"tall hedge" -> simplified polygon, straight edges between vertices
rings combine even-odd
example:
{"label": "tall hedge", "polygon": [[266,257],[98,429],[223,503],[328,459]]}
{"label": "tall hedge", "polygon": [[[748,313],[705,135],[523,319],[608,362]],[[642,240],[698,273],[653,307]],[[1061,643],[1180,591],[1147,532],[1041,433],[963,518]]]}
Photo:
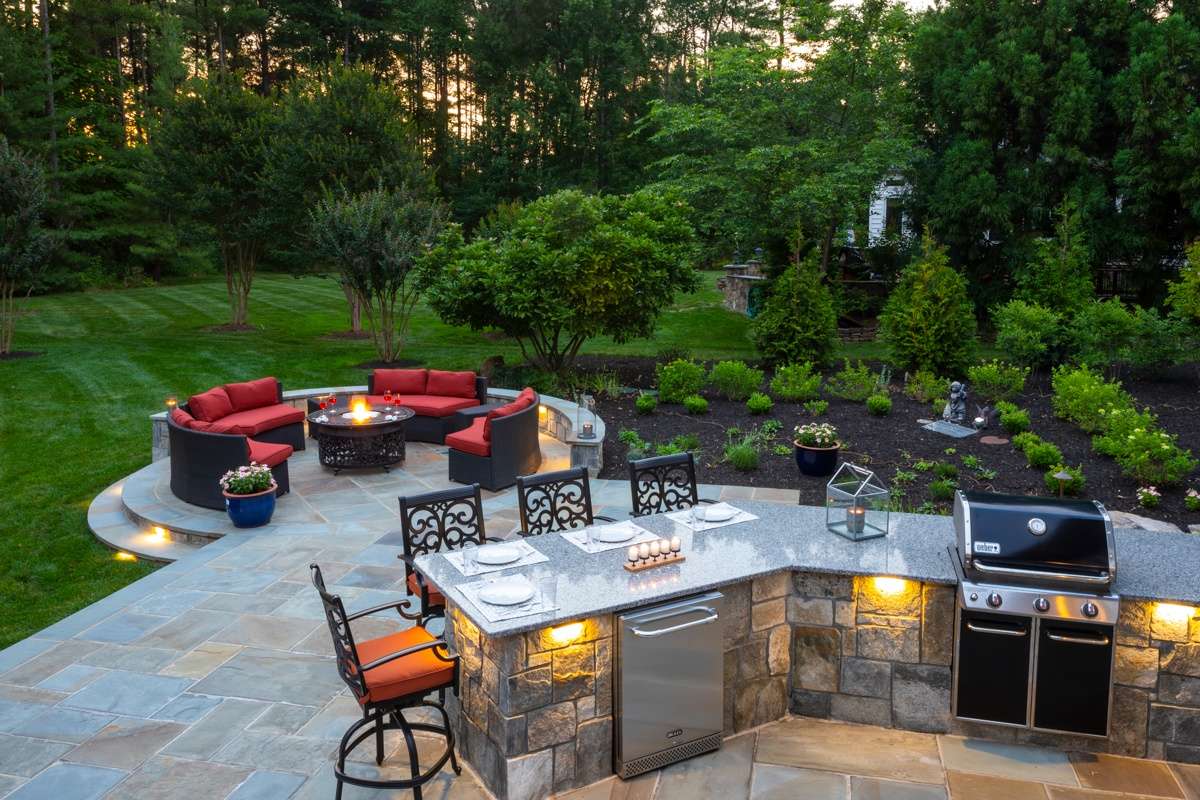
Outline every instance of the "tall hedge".
{"label": "tall hedge", "polygon": [[788,268],[775,280],[770,294],[752,325],[752,334],[756,347],[765,360],[773,364],[790,364],[807,362],[822,366],[830,361],[836,342],[836,315],[831,295],[824,282],[815,255],[797,266]]}
{"label": "tall hedge", "polygon": [[939,375],[959,377],[973,358],[977,342],[974,308],[967,292],[966,281],[949,263],[945,248],[938,245],[926,231],[919,256],[903,271],[898,284],[889,297],[880,318],[880,336],[890,351],[892,360],[897,367],[908,370],[924,369]]}

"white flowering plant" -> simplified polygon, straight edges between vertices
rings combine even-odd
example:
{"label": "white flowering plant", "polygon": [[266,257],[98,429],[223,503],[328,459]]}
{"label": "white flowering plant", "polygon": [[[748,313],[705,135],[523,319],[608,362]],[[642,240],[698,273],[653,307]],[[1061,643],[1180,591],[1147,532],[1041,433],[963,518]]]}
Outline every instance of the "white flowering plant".
{"label": "white flowering plant", "polygon": [[838,436],[836,427],[828,423],[810,423],[796,426],[794,433],[794,439],[797,445],[815,448],[831,448],[839,445]]}
{"label": "white flowering plant", "polygon": [[270,467],[252,462],[250,465],[241,467],[227,472],[219,479],[219,484],[224,491],[231,495],[250,495],[260,493],[275,486]]}
{"label": "white flowering plant", "polygon": [[1185,506],[1189,511],[1196,512],[1200,512],[1200,493],[1194,488],[1189,488],[1185,496]]}
{"label": "white flowering plant", "polygon": [[1139,504],[1146,508],[1153,508],[1159,505],[1161,498],[1161,494],[1158,489],[1152,485],[1147,487],[1142,487],[1137,490],[1137,496]]}

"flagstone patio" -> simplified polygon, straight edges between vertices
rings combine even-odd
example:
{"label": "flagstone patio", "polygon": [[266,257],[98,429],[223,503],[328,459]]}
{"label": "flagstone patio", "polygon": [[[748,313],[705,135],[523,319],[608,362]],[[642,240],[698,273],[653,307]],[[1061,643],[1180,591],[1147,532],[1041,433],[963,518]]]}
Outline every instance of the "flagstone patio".
{"label": "flagstone patio", "polygon": [[[395,496],[444,486],[445,448],[418,445],[403,470],[332,475],[315,466],[315,453],[301,454],[293,473],[293,494],[283,498],[273,525],[254,531],[217,530],[224,515],[176,506],[162,491],[163,465],[143,469],[131,509],[171,518],[179,528],[208,526],[205,546],[184,545],[173,563],[0,653],[0,798],[33,799],[241,800],[333,797],[332,757],[339,737],[359,711],[335,671],[321,606],[309,582],[308,563],[320,562],[327,581],[352,610],[401,598],[403,591]],[[1200,767],[1083,754],[794,718],[729,739],[721,751],[625,783],[612,779],[563,796],[579,800],[630,798],[791,798],[795,800],[1059,800],[1165,798],[1200,800]],[[471,800],[488,796],[468,769],[458,778],[447,772],[426,790],[425,797]],[[507,534],[517,521],[512,491],[488,494],[485,505],[489,534]],[[600,513],[628,515],[628,485],[619,481],[594,481],[593,494]],[[796,502],[795,492],[743,487],[702,487],[702,496]],[[103,495],[108,525],[144,529],[122,504],[128,482]],[[390,762],[357,764],[362,773],[404,774],[397,738],[389,741]],[[355,632],[369,638],[401,627],[401,620],[364,619]],[[375,792],[347,787],[346,798],[411,797],[407,792]],[[544,468],[556,467],[552,451]]]}

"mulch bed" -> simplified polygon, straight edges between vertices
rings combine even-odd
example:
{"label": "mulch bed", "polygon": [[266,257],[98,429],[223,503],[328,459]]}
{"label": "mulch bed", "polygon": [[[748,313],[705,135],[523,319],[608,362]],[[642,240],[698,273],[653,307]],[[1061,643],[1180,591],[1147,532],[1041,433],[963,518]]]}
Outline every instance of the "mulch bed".
{"label": "mulch bed", "polygon": [[[890,488],[898,469],[917,473],[916,480],[905,488],[904,509],[917,510],[929,497],[927,485],[936,478],[932,471],[914,471],[913,462],[923,460],[954,464],[959,469],[958,487],[1018,494],[1047,494],[1042,471],[1028,467],[1024,455],[1010,445],[985,445],[976,437],[957,440],[921,429],[916,420],[934,418],[933,408],[894,390],[892,412],[886,417],[869,416],[864,404],[829,397],[829,410],[819,419],[836,425],[844,442],[842,457],[875,471]],[[635,429],[642,438],[657,445],[683,433],[698,433],[703,448],[697,460],[699,482],[799,489],[802,504],[823,505],[825,479],[801,478],[792,456],[762,452],[758,469],[742,473],[721,460],[728,427],[748,430],[774,418],[784,426],[775,443],[790,445],[793,426],[812,420],[799,405],[777,402],[770,415],[750,416],[743,405],[708,394],[709,414],[690,417],[680,405],[663,405],[649,417],[636,414],[633,395],[599,400],[597,411],[608,427],[601,477],[627,479],[627,446],[616,439],[621,429]],[[1200,472],[1194,473],[1186,486],[1163,490],[1162,504],[1153,510],[1141,509],[1136,502],[1137,482],[1124,476],[1115,461],[1091,451],[1091,436],[1052,414],[1049,375],[1033,375],[1017,404],[1029,411],[1034,432],[1060,447],[1068,464],[1082,466],[1087,482],[1083,495],[1099,499],[1110,508],[1138,513],[1179,524],[1200,523],[1200,514],[1186,511],[1183,499],[1187,486],[1200,486]],[[1193,365],[1150,379],[1126,379],[1124,387],[1159,416],[1161,426],[1194,452],[1200,452],[1200,371]],[[653,386],[653,359],[606,359],[602,369],[617,372],[625,386]],[[997,471],[994,479],[984,479],[961,462],[968,453],[980,459],[983,468]],[[1006,433],[996,428],[985,433],[1008,438]],[[968,397],[969,412],[975,412],[975,397]],[[947,512],[949,505],[942,502],[937,510]]]}

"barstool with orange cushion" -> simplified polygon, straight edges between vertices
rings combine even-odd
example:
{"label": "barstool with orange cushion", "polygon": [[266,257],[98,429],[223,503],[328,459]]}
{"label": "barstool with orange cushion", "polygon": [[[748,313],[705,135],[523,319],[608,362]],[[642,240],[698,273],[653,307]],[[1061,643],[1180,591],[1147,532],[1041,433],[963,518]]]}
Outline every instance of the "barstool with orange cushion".
{"label": "barstool with orange cushion", "polygon": [[[347,615],[341,597],[327,592],[319,565],[310,564],[313,583],[320,595],[331,634],[338,671],[355,696],[363,712],[363,718],[352,724],[341,739],[335,771],[337,781],[336,800],[342,799],[343,784],[386,789],[412,789],[415,800],[421,800],[421,786],[436,777],[448,760],[457,775],[462,773],[454,752],[454,737],[444,705],[446,690],[458,691],[458,657],[449,653],[446,642],[424,630],[425,619],[405,612],[407,601],[386,604]],[[346,774],[345,760],[357,746],[369,737],[375,737],[377,766],[383,762],[383,739],[385,730],[398,730],[403,734],[409,755],[411,779],[375,780]],[[403,619],[417,622],[414,627],[360,642],[355,642],[350,623],[354,620],[394,608]],[[413,733],[416,729],[445,736],[447,749],[422,773]],[[403,715],[403,710],[422,706],[434,708],[441,714],[443,724],[408,722]],[[438,700],[428,698],[436,691]]]}
{"label": "barstool with orange cushion", "polygon": [[420,555],[458,549],[467,544],[483,545],[486,541],[501,541],[495,538],[485,536],[484,521],[479,484],[399,497],[404,552],[399,557],[405,565],[408,592],[420,601],[421,619],[444,614],[445,597],[434,587],[427,585],[422,575],[414,569],[414,559]]}

